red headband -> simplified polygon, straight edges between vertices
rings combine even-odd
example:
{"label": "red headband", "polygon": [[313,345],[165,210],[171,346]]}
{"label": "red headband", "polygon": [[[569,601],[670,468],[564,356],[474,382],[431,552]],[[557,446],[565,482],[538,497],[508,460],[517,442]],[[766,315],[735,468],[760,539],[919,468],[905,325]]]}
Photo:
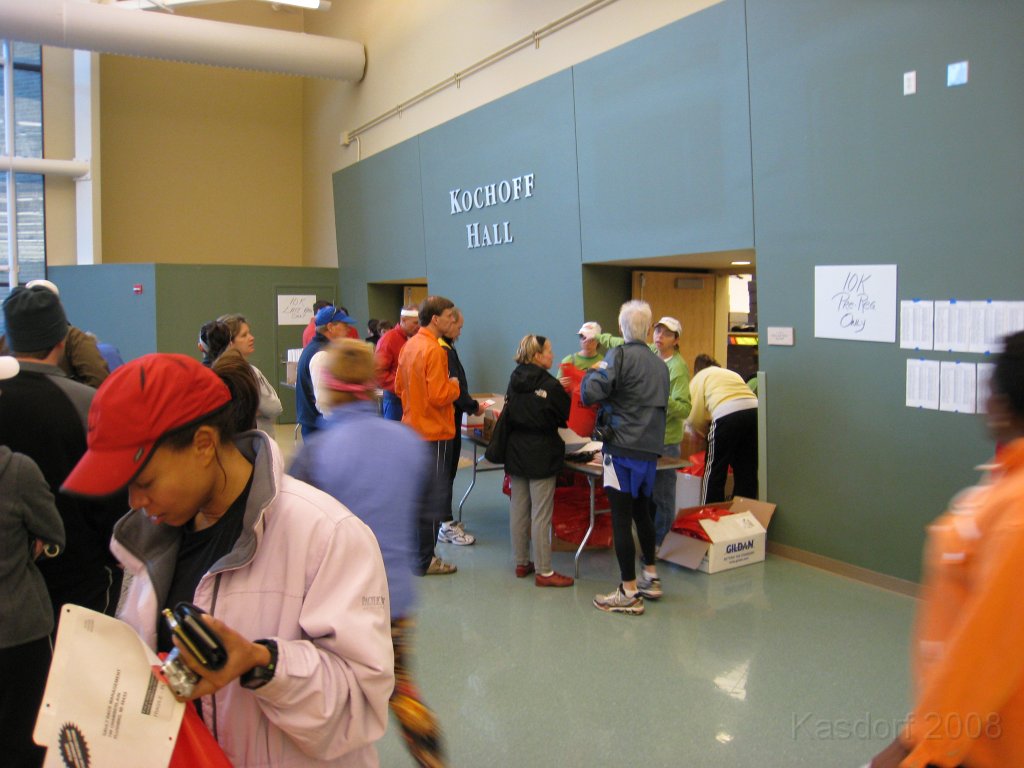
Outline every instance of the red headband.
{"label": "red headband", "polygon": [[358,399],[367,400],[371,399],[373,393],[376,388],[374,384],[368,382],[360,383],[348,382],[340,380],[327,371],[321,372],[321,383],[329,389],[333,391],[350,393]]}

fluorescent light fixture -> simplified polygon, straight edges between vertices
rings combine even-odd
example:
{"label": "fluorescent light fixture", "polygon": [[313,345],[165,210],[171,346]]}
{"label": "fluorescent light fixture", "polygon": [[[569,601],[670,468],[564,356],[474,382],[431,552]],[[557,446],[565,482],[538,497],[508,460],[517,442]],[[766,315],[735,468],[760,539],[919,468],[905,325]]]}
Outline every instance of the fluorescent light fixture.
{"label": "fluorescent light fixture", "polygon": [[272,0],[274,4],[291,6],[309,9],[318,9],[320,5],[320,0]]}
{"label": "fluorescent light fixture", "polygon": [[736,266],[747,266],[751,264],[751,262],[749,261],[733,261],[732,260],[731,265]]}

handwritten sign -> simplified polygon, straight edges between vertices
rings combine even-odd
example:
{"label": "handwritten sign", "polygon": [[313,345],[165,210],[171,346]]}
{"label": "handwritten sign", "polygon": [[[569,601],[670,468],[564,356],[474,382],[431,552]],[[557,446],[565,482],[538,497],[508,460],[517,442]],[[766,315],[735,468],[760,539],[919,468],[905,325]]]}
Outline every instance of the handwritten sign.
{"label": "handwritten sign", "polygon": [[897,265],[863,265],[859,266],[815,266],[815,336],[821,338],[883,342],[896,342],[897,290]]}
{"label": "handwritten sign", "polygon": [[277,295],[277,325],[307,325],[313,314],[313,305],[316,300],[316,295]]}

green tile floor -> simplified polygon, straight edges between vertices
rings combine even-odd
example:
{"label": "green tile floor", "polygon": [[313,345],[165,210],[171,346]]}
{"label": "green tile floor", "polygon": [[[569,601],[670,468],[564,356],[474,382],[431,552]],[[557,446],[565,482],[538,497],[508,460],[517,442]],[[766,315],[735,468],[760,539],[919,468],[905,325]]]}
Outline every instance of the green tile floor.
{"label": "green tile floor", "polygon": [[[481,475],[463,511],[467,529],[479,538],[473,547],[438,546],[438,553],[459,566],[458,574],[421,579],[415,671],[425,698],[438,715],[445,730],[452,767],[682,766],[719,767],[861,766],[893,736],[908,706],[908,641],[915,605],[912,599],[770,555],[765,563],[709,576],[662,563],[660,570],[666,595],[639,617],[607,615],[592,608],[592,596],[617,584],[617,570],[611,551],[585,552],[577,585],[567,589],[539,589],[528,579],[515,579],[510,554],[506,497],[500,494],[500,472]],[[411,764],[393,720],[379,746],[382,767]],[[572,553],[555,553],[555,569],[572,574]],[[469,472],[461,469],[456,480],[456,502],[469,481]]]}

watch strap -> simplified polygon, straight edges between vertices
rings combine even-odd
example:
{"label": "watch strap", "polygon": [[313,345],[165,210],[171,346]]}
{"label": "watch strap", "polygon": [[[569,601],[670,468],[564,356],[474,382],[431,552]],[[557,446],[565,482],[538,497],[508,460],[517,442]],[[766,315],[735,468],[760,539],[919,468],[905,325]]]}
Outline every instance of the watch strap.
{"label": "watch strap", "polygon": [[258,689],[271,681],[275,674],[278,661],[278,647],[275,640],[267,639],[253,641],[264,646],[270,654],[270,660],[268,664],[254,667],[240,677],[240,686],[252,690]]}

